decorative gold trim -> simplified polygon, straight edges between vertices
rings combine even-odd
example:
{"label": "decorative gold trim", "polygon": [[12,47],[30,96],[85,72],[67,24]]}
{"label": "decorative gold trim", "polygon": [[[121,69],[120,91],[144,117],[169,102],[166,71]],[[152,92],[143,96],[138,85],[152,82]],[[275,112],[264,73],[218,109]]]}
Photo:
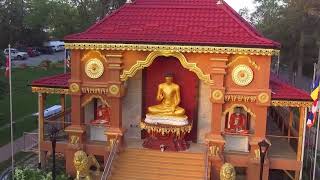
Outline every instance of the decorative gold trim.
{"label": "decorative gold trim", "polygon": [[274,49],[252,48],[230,47],[226,47],[204,46],[194,46],[172,45],[165,45],[143,44],[125,44],[105,43],[65,43],[65,49],[74,49],[107,50],[120,50],[125,51],[123,50],[134,51],[166,51],[175,52],[198,53],[205,53],[228,54],[251,55],[256,55],[269,56],[278,55],[281,50]]}
{"label": "decorative gold trim", "polygon": [[209,145],[208,151],[209,149],[209,155],[210,157],[214,157],[218,156],[220,152],[220,148],[218,146],[214,145],[210,146]]}
{"label": "decorative gold trim", "polygon": [[39,93],[54,94],[70,94],[70,93],[69,89],[60,88],[56,88],[40,87],[31,87],[33,93]]}
{"label": "decorative gold trim", "polygon": [[313,103],[314,102],[308,101],[292,101],[288,100],[290,101],[282,100],[272,100],[271,102],[271,106],[289,107],[311,107]]}
{"label": "decorative gold trim", "polygon": [[220,90],[214,90],[212,93],[212,97],[211,95],[212,100],[217,101],[222,99],[223,97],[223,92]]}
{"label": "decorative gold trim", "polygon": [[100,99],[103,104],[104,102],[104,104],[108,106],[106,107],[110,107],[110,106],[107,101],[108,100],[105,100],[102,96],[98,95],[91,95],[86,101],[81,104],[82,108],[83,107],[91,101],[93,100],[91,99],[97,98],[95,99]]}
{"label": "decorative gold trim", "polygon": [[237,57],[229,63],[228,62],[227,67],[230,67],[231,66],[236,62],[241,59],[245,59],[249,62],[248,63],[252,65],[255,69],[260,70],[260,66],[256,64],[256,62],[252,60],[249,56],[239,56]]}
{"label": "decorative gold trim", "polygon": [[113,95],[117,95],[118,94],[120,90],[119,86],[118,86],[114,84],[109,87],[109,92]]}
{"label": "decorative gold trim", "polygon": [[251,109],[250,109],[244,105],[242,104],[233,104],[232,106],[227,109],[223,112],[223,116],[224,116],[229,112],[230,112],[236,107],[241,107],[248,113],[253,117],[256,117],[256,114],[251,111]]}
{"label": "decorative gold trim", "polygon": [[225,95],[225,101],[236,101],[243,102],[241,101],[246,102],[256,102],[257,97],[256,96],[240,95]]}
{"label": "decorative gold trim", "polygon": [[108,90],[109,92],[108,88],[96,88],[86,87],[82,87],[81,90],[82,93],[87,94],[91,93],[96,94],[108,94]]}
{"label": "decorative gold trim", "polygon": [[76,83],[71,83],[69,87],[69,89],[72,93],[76,93],[79,92],[80,88],[78,84]]}
{"label": "decorative gold trim", "polygon": [[144,122],[140,122],[140,127],[141,129],[145,129],[149,134],[154,133],[161,133],[163,135],[167,134],[172,133],[179,137],[180,136],[191,132],[192,126],[191,124],[183,126],[162,126],[150,124],[148,124]]}
{"label": "decorative gold trim", "polygon": [[133,77],[136,73],[137,71],[149,66],[150,66],[156,57],[161,56],[169,57],[170,56],[176,57],[180,62],[183,67],[193,72],[197,75],[200,80],[204,81],[204,83],[211,85],[214,83],[210,76],[210,74],[204,74],[200,68],[198,67],[196,63],[190,63],[188,62],[183,54],[179,52],[165,51],[154,51],[149,54],[145,60],[139,61],[128,70],[124,70],[121,76],[120,75],[121,81],[126,81],[129,77]]}
{"label": "decorative gold trim", "polygon": [[258,99],[260,103],[267,103],[268,102],[270,98],[268,94],[264,92],[262,94],[261,92],[258,96]]}
{"label": "decorative gold trim", "polygon": [[[103,54],[99,51],[95,50],[97,51],[90,51],[85,54],[82,58],[81,61],[83,61],[91,58],[89,57],[92,56],[93,57],[98,55],[100,57],[98,58],[102,58],[106,63],[107,61],[107,60]],[[97,55],[95,55],[96,53]]]}

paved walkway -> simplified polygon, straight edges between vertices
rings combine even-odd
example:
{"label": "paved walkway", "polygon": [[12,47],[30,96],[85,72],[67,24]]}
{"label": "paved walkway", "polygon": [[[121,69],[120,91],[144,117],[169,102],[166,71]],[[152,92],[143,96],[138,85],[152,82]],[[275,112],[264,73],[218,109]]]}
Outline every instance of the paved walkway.
{"label": "paved walkway", "polygon": [[[2,162],[11,158],[11,143],[9,143],[5,145],[1,147],[0,148],[0,162]],[[22,136],[14,141],[14,154],[15,154],[23,150],[24,150],[25,147],[24,136]],[[28,146],[32,145],[33,142],[29,139],[31,138],[26,138],[26,146]],[[37,136],[35,133],[34,138],[38,137]]]}

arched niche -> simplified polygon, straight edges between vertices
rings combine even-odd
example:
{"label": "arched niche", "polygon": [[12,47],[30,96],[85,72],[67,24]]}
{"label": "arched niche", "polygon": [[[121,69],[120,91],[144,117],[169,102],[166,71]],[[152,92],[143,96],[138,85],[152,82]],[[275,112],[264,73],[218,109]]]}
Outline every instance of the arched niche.
{"label": "arched niche", "polygon": [[84,124],[86,125],[87,139],[91,141],[106,141],[105,132],[106,128],[110,126],[111,121],[110,117],[111,117],[111,108],[109,104],[106,99],[107,98],[105,95],[89,94],[85,94],[82,98],[81,105],[83,109],[84,115]]}
{"label": "arched niche", "polygon": [[246,133],[254,133],[254,126],[256,115],[255,113],[251,111],[252,110],[245,105],[241,104],[233,104],[225,110],[222,114],[222,130],[226,132],[232,132],[234,131],[229,131],[235,127],[231,127],[230,123],[232,120],[232,114],[236,113],[236,111],[237,111],[245,117],[245,123],[244,121],[245,130],[249,131]]}
{"label": "arched niche", "polygon": [[177,58],[180,62],[182,66],[190,71],[194,72],[200,80],[207,84],[212,85],[214,84],[214,81],[211,79],[210,74],[204,74],[204,72],[198,67],[196,63],[192,63],[188,62],[186,58],[183,54],[179,52],[163,51],[153,51],[147,56],[145,60],[139,60],[132,66],[128,70],[124,70],[120,77],[121,81],[125,81],[129,78],[132,77],[140,70],[150,66],[157,57],[162,56],[168,57],[171,56]]}

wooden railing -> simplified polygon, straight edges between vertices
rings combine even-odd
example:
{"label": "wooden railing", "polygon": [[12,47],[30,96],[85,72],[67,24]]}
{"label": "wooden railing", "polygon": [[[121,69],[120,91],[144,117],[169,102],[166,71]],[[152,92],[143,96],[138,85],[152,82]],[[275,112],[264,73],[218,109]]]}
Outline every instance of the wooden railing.
{"label": "wooden railing", "polygon": [[103,173],[101,177],[101,180],[107,180],[107,179],[111,174],[112,164],[118,151],[119,145],[119,139],[117,139],[111,143],[111,149],[107,160],[105,166]]}

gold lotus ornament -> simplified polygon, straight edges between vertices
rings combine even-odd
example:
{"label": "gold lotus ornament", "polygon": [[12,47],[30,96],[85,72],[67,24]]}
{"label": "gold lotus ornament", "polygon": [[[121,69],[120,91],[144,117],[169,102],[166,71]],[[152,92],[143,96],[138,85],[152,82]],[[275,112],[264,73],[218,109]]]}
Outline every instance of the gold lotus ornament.
{"label": "gold lotus ornament", "polygon": [[71,83],[69,87],[70,91],[73,93],[79,92],[80,88],[78,84],[76,83]]}
{"label": "gold lotus ornament", "polygon": [[246,86],[250,84],[252,82],[253,78],[253,73],[252,69],[249,66],[243,64],[236,66],[232,71],[232,79],[234,83],[240,86]]}
{"label": "gold lotus ornament", "polygon": [[212,93],[212,99],[216,101],[221,100],[223,97],[223,92],[220,90],[214,90]]}
{"label": "gold lotus ornament", "polygon": [[86,62],[85,67],[85,72],[87,76],[93,79],[97,79],[97,78],[101,77],[104,72],[104,68],[103,64],[100,59],[95,58],[93,59],[91,59]]}
{"label": "gold lotus ornament", "polygon": [[261,93],[258,95],[258,99],[260,103],[267,103],[269,100],[269,95],[266,93]]}
{"label": "gold lotus ornament", "polygon": [[117,95],[118,94],[120,90],[119,86],[115,85],[111,85],[109,88],[109,92],[113,95]]}

